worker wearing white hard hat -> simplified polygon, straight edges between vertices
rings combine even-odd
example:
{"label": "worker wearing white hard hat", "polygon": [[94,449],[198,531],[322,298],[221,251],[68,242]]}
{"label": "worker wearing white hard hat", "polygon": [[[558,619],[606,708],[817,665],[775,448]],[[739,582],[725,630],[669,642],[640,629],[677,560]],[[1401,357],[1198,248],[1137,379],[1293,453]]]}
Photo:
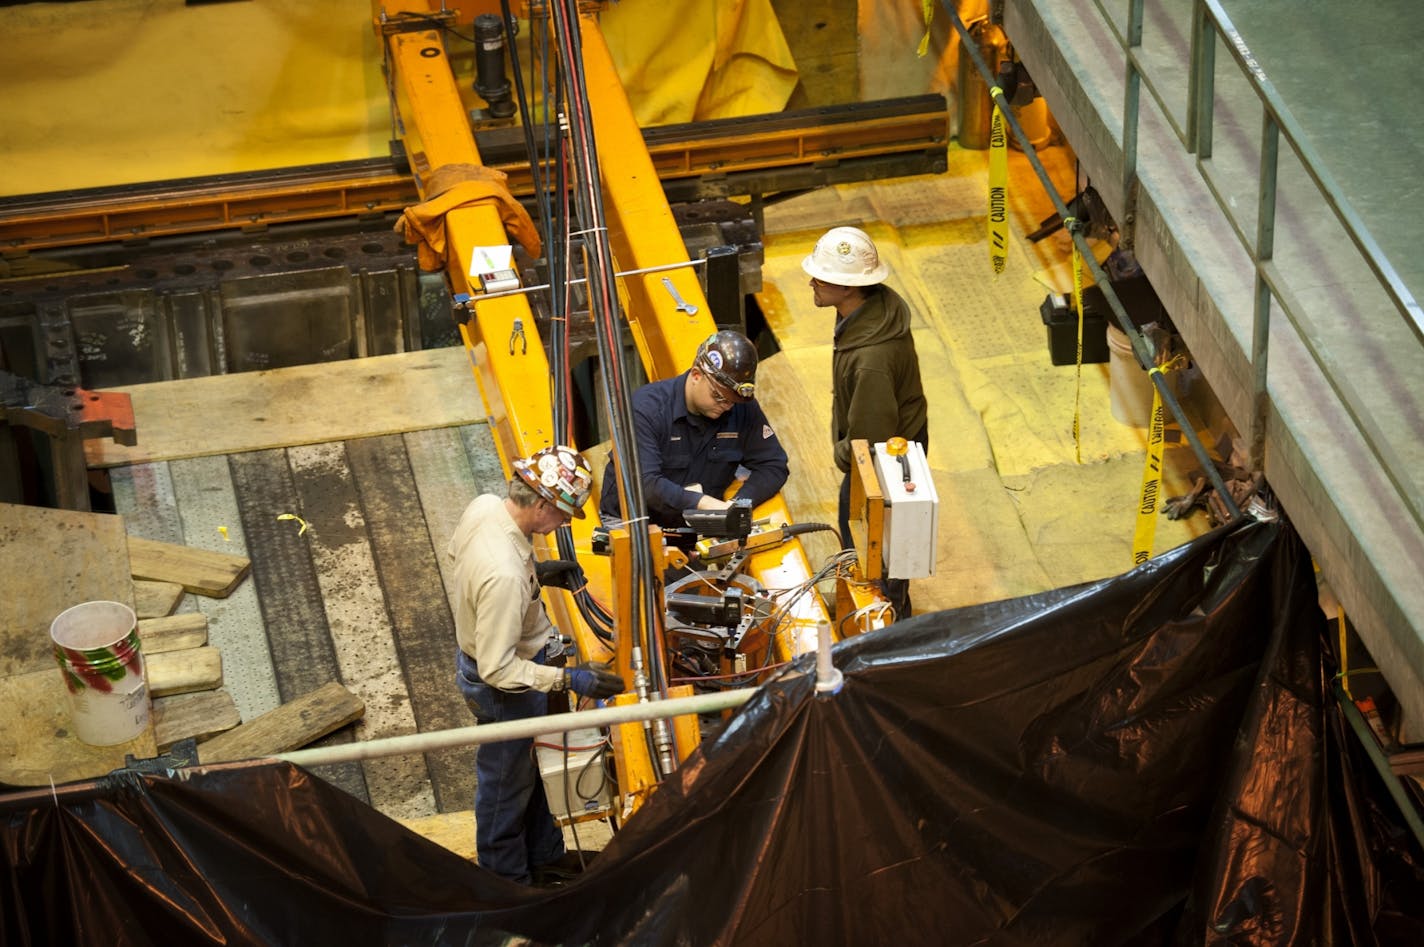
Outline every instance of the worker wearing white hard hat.
{"label": "worker wearing white hard hat", "polygon": [[[928,446],[928,414],[911,327],[912,315],[904,298],[883,283],[890,273],[871,238],[857,227],[839,226],[825,232],[801,266],[810,277],[815,306],[834,309],[832,432],[834,461],[843,474],[839,506],[839,525],[843,545],[850,546],[849,515],[851,440],[863,439],[873,444],[898,436]],[[892,579],[883,583],[898,618],[912,614],[907,580]]]}

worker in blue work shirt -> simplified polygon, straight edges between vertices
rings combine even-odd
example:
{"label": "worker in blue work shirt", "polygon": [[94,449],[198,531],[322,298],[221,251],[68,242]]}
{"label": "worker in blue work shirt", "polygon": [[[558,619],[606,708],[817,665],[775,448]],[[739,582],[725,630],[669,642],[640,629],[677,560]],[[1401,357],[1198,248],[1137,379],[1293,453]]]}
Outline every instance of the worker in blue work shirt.
{"label": "worker in blue work shirt", "polygon": [[[642,488],[649,521],[664,528],[684,527],[682,512],[689,509],[711,510],[728,508],[731,498],[747,498],[755,505],[775,496],[788,478],[788,456],[754,397],[758,356],[752,342],[739,331],[721,330],[708,337],[699,347],[690,369],[679,376],[642,386],[632,397]],[[606,525],[624,520],[620,505],[612,460],[603,478],[600,511]],[[726,496],[734,481],[740,481],[733,497]],[[637,519],[639,512],[629,511],[629,519]]]}

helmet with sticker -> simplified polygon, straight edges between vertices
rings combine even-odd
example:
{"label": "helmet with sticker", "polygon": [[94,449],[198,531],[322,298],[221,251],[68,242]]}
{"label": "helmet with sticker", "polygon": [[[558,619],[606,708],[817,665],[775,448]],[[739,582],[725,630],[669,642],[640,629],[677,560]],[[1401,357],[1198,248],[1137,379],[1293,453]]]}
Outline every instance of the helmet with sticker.
{"label": "helmet with sticker", "polygon": [[516,459],[512,464],[515,474],[537,494],[571,517],[585,518],[584,508],[592,488],[591,467],[581,453],[567,446],[557,445],[538,450],[527,458]]}
{"label": "helmet with sticker", "polygon": [[734,330],[721,330],[710,336],[701,343],[694,358],[693,367],[731,393],[733,400],[743,402],[751,400],[755,394],[758,357],[755,347],[745,335]]}
{"label": "helmet with sticker", "polygon": [[808,275],[824,283],[842,286],[868,286],[882,283],[888,275],[888,267],[881,261],[874,243],[867,234],[858,228],[843,226],[830,229],[819,239],[812,252],[802,260],[802,268]]}

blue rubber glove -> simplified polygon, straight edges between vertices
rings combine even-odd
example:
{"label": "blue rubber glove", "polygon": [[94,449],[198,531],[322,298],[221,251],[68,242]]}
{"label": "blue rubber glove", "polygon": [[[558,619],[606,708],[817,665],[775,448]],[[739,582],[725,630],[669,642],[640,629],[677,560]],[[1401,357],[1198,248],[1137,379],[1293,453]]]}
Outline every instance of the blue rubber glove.
{"label": "blue rubber glove", "polygon": [[602,699],[614,696],[627,689],[621,678],[607,669],[607,665],[591,662],[586,662],[573,668],[566,669],[565,673],[569,689],[581,695],[597,699]]}

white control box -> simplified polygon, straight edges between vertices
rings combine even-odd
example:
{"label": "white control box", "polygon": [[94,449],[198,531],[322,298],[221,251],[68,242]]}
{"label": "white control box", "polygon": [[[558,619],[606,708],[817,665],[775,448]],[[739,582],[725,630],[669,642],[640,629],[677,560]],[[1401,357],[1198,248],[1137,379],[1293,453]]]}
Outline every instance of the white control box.
{"label": "white control box", "polygon": [[884,443],[874,444],[875,467],[885,504],[882,554],[886,577],[901,579],[923,578],[934,575],[938,527],[938,497],[923,449],[918,443],[911,441],[905,454],[897,456],[889,454]]}
{"label": "white control box", "polygon": [[613,751],[606,736],[598,729],[587,728],[578,730],[541,735],[533,741],[549,808],[556,821],[564,823],[581,818],[605,814],[612,809],[612,795],[606,767],[607,758]]}

